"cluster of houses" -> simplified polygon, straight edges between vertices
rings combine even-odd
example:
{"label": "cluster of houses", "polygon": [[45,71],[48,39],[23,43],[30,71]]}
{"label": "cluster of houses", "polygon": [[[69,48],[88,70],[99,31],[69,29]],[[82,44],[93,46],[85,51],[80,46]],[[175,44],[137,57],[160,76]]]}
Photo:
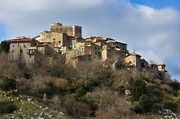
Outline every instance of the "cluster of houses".
{"label": "cluster of houses", "polygon": [[118,63],[118,62],[122,63],[129,69],[147,70],[158,73],[166,73],[165,64],[150,64],[144,59],[142,59],[140,55],[134,52],[130,53],[127,49],[127,44],[118,41],[112,38],[101,37],[93,36],[86,38],[82,38],[82,30],[81,26],[75,26],[77,25],[69,26],[64,26],[60,23],[57,22],[50,24],[50,31],[43,31],[37,36],[33,38],[21,37],[16,37],[18,38],[8,40],[10,46],[9,50],[9,54],[10,60],[16,60],[23,64],[28,65],[37,61],[41,57],[47,60],[47,64],[51,64],[55,57],[63,60],[62,62],[66,64],[70,63],[75,64],[81,61],[91,61],[94,59],[98,59],[104,61],[110,60],[113,63]]}

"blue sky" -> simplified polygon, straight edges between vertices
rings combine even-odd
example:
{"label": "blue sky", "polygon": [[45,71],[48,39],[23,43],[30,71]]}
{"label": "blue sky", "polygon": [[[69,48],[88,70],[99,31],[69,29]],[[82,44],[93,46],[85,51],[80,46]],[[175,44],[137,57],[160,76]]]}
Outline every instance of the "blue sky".
{"label": "blue sky", "polygon": [[167,7],[170,7],[175,9],[180,10],[180,6],[179,2],[180,2],[179,0],[130,0],[131,3],[136,4],[140,4],[148,6],[159,9]]}
{"label": "blue sky", "polygon": [[0,25],[0,40],[5,39],[6,39],[6,34],[5,27],[1,22]]}
{"label": "blue sky", "polygon": [[149,62],[153,62],[159,64],[164,63],[167,65],[167,69],[173,80],[174,79],[178,79],[180,82],[180,46],[179,48],[180,40],[180,21],[179,23],[180,15],[180,7],[179,0],[36,0],[36,3],[32,0],[0,0],[0,40],[8,39],[13,38],[20,36],[26,36],[33,37],[39,35],[40,32],[44,30],[49,30],[49,24],[53,22],[60,22],[64,25],[74,25],[74,24],[82,26],[83,37],[95,36],[99,36],[115,38],[120,42],[124,42],[128,44],[128,49],[130,52],[134,50],[138,53]]}

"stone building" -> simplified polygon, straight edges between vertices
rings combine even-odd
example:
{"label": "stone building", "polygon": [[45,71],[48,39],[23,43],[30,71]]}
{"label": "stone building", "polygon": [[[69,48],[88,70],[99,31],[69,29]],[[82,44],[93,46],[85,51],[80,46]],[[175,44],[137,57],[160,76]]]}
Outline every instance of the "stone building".
{"label": "stone building", "polygon": [[160,73],[164,73],[167,72],[165,67],[167,66],[163,63],[164,64],[147,64],[149,65],[148,70],[149,68],[149,71]]}
{"label": "stone building", "polygon": [[45,42],[54,44],[53,45],[54,49],[56,49],[57,52],[65,48],[66,46],[66,50],[67,49],[72,47],[72,38],[81,38],[82,36],[81,26],[62,26],[62,24],[57,22],[58,23],[52,23],[50,26],[50,31],[45,31],[41,32],[39,36],[35,37],[36,40],[40,42]]}
{"label": "stone building", "polygon": [[163,62],[163,64],[158,64],[157,67],[158,71],[161,72],[168,72],[166,70],[166,66]]}
{"label": "stone building", "polygon": [[37,45],[33,47],[29,47],[27,50],[29,57],[31,60],[32,61],[28,63],[38,63],[38,62],[42,64],[43,61],[44,65],[51,65],[53,62],[53,60],[58,58],[62,60],[62,62],[66,63],[65,62],[64,60],[65,60],[61,52],[57,52],[55,48],[54,48],[52,43],[41,43],[39,41]]}
{"label": "stone building", "polygon": [[[20,63],[27,64],[36,62],[39,57],[42,56],[50,61],[52,60],[52,57],[56,56],[58,57],[63,54],[65,54],[68,50],[72,50],[73,44],[73,42],[75,47],[76,45],[76,43],[82,40],[82,35],[81,26],[75,26],[77,25],[71,26],[62,26],[62,24],[60,23],[54,23],[50,24],[50,31],[44,31],[40,33],[40,35],[35,37],[31,39],[31,38],[22,37],[14,39],[9,40],[10,47],[9,52],[10,61],[11,60],[16,60],[20,62]],[[85,49],[85,54],[87,54],[88,50],[87,46]]]}
{"label": "stone building", "polygon": [[23,64],[26,64],[27,62],[31,62],[31,59],[28,54],[28,48],[32,47],[36,45],[38,41],[37,41],[34,39],[29,38],[25,37],[19,37],[14,39],[8,40],[10,48],[9,46],[9,59],[12,60],[17,61]]}
{"label": "stone building", "polygon": [[93,36],[95,37],[90,37],[85,39],[86,41],[90,41],[99,46],[102,48],[104,45],[107,45],[107,47],[113,49],[113,48],[117,48],[121,50],[127,51],[127,44],[120,42],[116,41],[115,39],[103,37],[99,37]]}
{"label": "stone building", "polygon": [[107,38],[103,37],[99,37],[93,36],[92,38],[92,36],[88,38],[85,38],[85,41],[90,41],[99,46],[102,48],[102,46],[106,44]]}
{"label": "stone building", "polygon": [[43,33],[42,31],[38,37],[36,37],[37,42],[38,41],[41,42],[52,43],[54,47],[58,47],[67,46],[68,45],[68,41],[67,34],[63,33],[53,32],[47,31],[43,31]]}
{"label": "stone building", "polygon": [[91,60],[96,58],[100,59],[101,57],[101,55],[100,50],[101,50],[100,46],[99,46],[95,44],[90,41],[81,40],[81,41],[75,43],[73,46],[72,50],[69,50],[66,54],[66,58],[67,62],[71,61],[72,62],[87,61],[91,61]]}
{"label": "stone building", "polygon": [[141,68],[141,56],[140,55],[135,53],[134,51],[133,53],[129,53],[125,58],[124,61],[125,59],[125,63],[128,68],[135,68],[140,70]]}
{"label": "stone building", "polygon": [[46,64],[47,63],[49,64],[51,63],[54,56],[58,57],[58,53],[54,48],[51,43],[42,43],[34,39],[23,37],[19,37],[19,38],[8,40],[9,46],[10,46],[9,51],[9,60],[17,61],[22,64],[27,65],[34,63],[39,61],[40,62],[47,60]]}
{"label": "stone building", "polygon": [[123,60],[127,52],[127,44],[115,41],[115,39],[113,39],[107,38],[106,42],[105,43],[102,47],[101,53],[102,57],[102,60],[110,59],[115,61],[116,60]]}
{"label": "stone building", "polygon": [[63,26],[61,23],[57,22],[56,23],[52,23],[50,26],[50,31],[52,32],[65,33],[69,36],[80,37],[82,37],[82,33],[81,26],[74,25],[72,26]]}

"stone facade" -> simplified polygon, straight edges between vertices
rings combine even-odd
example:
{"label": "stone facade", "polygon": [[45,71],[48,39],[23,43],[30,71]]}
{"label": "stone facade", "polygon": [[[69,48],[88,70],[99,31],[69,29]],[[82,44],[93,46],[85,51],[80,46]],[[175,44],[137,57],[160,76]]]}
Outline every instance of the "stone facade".
{"label": "stone facade", "polygon": [[167,72],[165,67],[167,66],[163,63],[164,64],[158,64],[157,67],[158,71],[163,72]]}
{"label": "stone facade", "polygon": [[116,60],[123,60],[125,56],[125,55],[127,52],[127,44],[119,42],[118,43],[115,39],[103,37],[97,37],[93,36],[95,37],[90,37],[85,39],[85,40],[93,43],[98,46],[97,49],[99,50],[94,52],[98,52],[100,57],[100,59],[104,60],[102,61],[110,59],[115,61]]}
{"label": "stone facade", "polygon": [[9,44],[10,44],[9,53],[9,58],[10,60],[14,60],[19,62],[25,64],[28,62],[31,62],[31,57],[29,57],[28,52],[28,48],[32,47],[36,45],[37,41],[34,39],[23,37],[19,37],[19,38],[8,40]]}
{"label": "stone facade", "polygon": [[141,58],[140,60],[141,56],[135,53],[131,53],[129,54],[125,57],[125,62],[127,67],[131,68],[135,68],[134,67],[138,69],[141,69]]}
{"label": "stone facade", "polygon": [[41,42],[52,43],[54,47],[60,47],[69,45],[67,34],[63,33],[54,32],[44,31],[43,32],[42,31],[38,37],[36,37],[37,42],[38,41]]}
{"label": "stone facade", "polygon": [[63,33],[67,34],[68,36],[81,37],[82,37],[82,33],[81,26],[75,26],[77,25],[69,26],[62,26],[62,24],[58,22],[54,23],[53,22],[50,26],[50,32],[54,32]]}

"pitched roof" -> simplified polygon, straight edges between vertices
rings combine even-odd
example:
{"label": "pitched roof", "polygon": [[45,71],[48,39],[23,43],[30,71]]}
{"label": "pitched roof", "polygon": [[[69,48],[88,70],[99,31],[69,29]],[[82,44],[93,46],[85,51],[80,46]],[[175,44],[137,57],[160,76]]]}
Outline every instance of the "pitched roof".
{"label": "pitched roof", "polygon": [[8,40],[9,43],[15,43],[22,42],[20,43],[25,42],[29,42],[33,39],[25,37],[19,37],[17,38]]}

